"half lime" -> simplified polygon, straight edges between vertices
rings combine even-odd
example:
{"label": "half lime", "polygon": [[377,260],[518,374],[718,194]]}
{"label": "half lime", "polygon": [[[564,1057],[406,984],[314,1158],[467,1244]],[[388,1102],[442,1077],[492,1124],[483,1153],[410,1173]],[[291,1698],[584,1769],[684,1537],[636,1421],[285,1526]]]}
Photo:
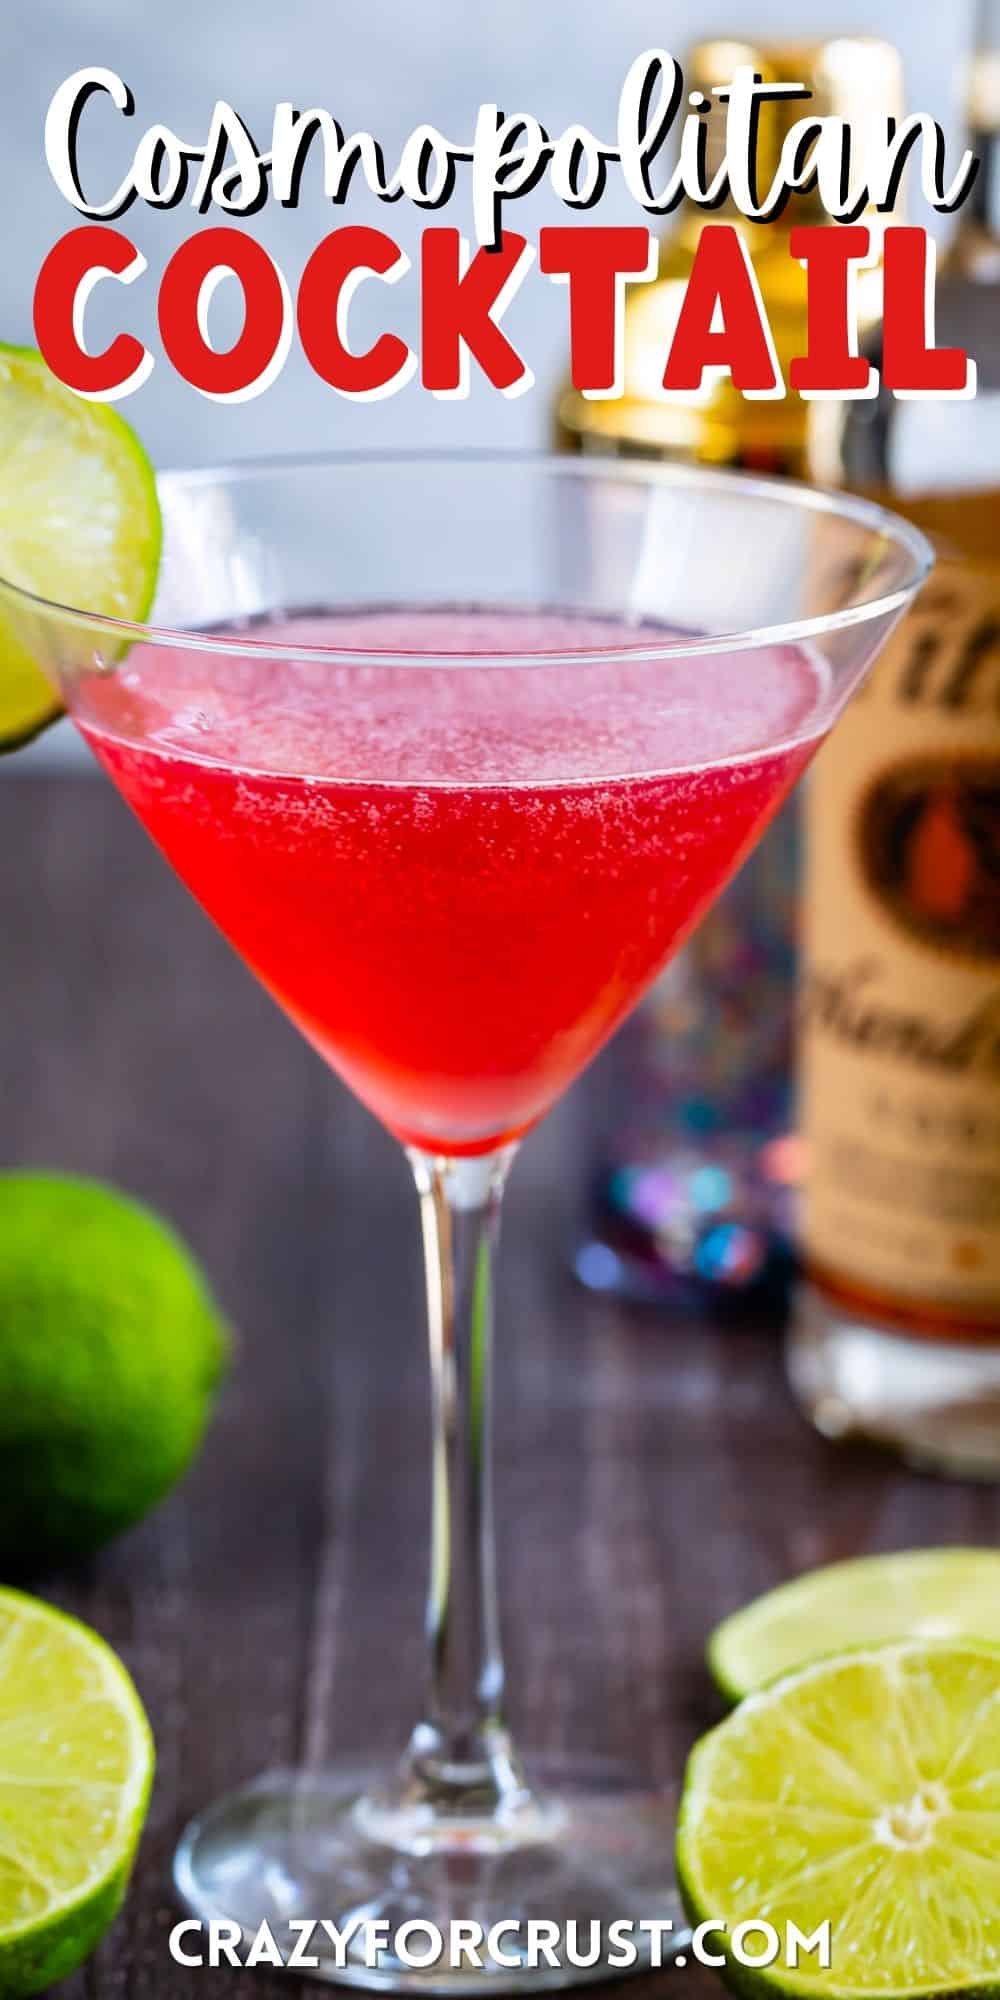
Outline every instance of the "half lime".
{"label": "half lime", "polygon": [[[57,380],[36,351],[0,344],[0,578],[54,602],[134,622],[146,617],[155,591],[161,544],[161,524],[153,468],[132,429],[111,406],[77,396]],[[61,712],[59,697],[10,621],[0,588],[0,751],[12,749],[33,737]]]}
{"label": "half lime", "polygon": [[854,1559],[808,1572],[762,1596],[718,1625],[708,1641],[707,1658],[711,1674],[722,1692],[734,1702],[786,1672],[831,1652],[897,1640],[974,1637],[1000,1643],[1000,1551],[959,1547],[919,1550]]}
{"label": "half lime", "polygon": [[0,1993],[8,2000],[42,1991],[74,1970],[94,1950],[122,1902],[147,1805],[154,1763],[152,1735],[135,1687],[120,1660],[92,1630],[37,1600],[14,1591],[0,1589]]}
{"label": "half lime", "polygon": [[[721,1923],[726,1935],[712,1933],[711,1948],[728,1954],[727,1979],[741,1990],[855,2000],[917,2000],[919,1996],[997,1992],[1000,1982],[1000,1649],[977,1643],[913,1643],[838,1656],[814,1663],[750,1697],[694,1748],[687,1770],[678,1832],[678,1880],[691,1920]],[[739,1964],[739,1924],[771,1925],[779,1952],[767,1966]],[[771,1945],[758,1929],[745,1939],[745,1954],[760,1960]],[[811,1944],[808,1951],[796,1944],[794,1928]],[[822,1926],[830,1925],[825,1966]]]}

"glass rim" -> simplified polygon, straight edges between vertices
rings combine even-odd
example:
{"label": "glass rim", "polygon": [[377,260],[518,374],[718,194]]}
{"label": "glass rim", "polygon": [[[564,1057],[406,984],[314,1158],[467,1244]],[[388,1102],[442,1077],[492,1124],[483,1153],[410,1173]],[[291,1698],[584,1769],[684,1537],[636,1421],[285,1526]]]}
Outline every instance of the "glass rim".
{"label": "glass rim", "polygon": [[[157,493],[247,483],[312,471],[475,466],[493,471],[518,467],[558,478],[610,479],[647,487],[680,487],[767,500],[788,509],[845,520],[906,550],[912,574],[891,590],[829,612],[711,634],[676,635],[659,643],[559,649],[444,653],[439,650],[277,643],[248,632],[215,634],[205,628],[160,625],[86,610],[30,590],[0,573],[0,589],[36,612],[60,617],[95,634],[105,634],[122,649],[140,643],[241,658],[258,647],[271,658],[359,666],[505,668],[614,664],[736,652],[812,640],[895,614],[906,607],[934,567],[935,551],[928,537],[904,517],[874,501],[844,491],[778,476],[668,461],[565,454],[535,449],[372,449],[260,455],[198,466],[155,468]],[[294,617],[294,606],[273,608]],[[595,608],[593,616],[621,616]],[[345,613],[360,608],[344,604]]]}

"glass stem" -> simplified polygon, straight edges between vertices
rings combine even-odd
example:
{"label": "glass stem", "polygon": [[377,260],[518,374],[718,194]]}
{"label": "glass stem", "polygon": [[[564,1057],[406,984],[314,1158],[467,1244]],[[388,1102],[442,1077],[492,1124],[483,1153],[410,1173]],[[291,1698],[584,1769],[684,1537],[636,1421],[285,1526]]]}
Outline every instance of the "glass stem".
{"label": "glass stem", "polygon": [[458,1160],[409,1151],[420,1199],[426,1270],[432,1399],[432,1513],[430,1574],[427,1607],[428,1673],[423,1716],[411,1738],[404,1774],[408,1800],[460,1818],[489,1818],[528,1799],[523,1777],[503,1720],[504,1676],[496,1592],[491,1455],[491,1403],[493,1268],[503,1190],[515,1149],[512,1145],[487,1156]]}

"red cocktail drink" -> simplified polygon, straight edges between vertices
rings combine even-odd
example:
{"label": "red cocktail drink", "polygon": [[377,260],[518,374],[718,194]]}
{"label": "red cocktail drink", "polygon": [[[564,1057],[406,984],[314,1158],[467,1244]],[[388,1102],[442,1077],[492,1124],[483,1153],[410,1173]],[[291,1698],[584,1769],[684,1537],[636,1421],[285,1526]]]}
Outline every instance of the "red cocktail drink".
{"label": "red cocktail drink", "polygon": [[[399,610],[300,618],[252,628],[238,657],[136,646],[117,677],[81,686],[76,714],[105,767],[193,893],[319,1050],[400,1138],[441,1154],[485,1153],[534,1124],[610,1033],[709,904],[793,783],[814,745],[826,683],[822,668],[796,645],[649,661],[640,650],[669,636],[653,628],[552,613]],[[441,665],[335,665],[307,648],[441,655]],[[476,654],[511,654],[512,663],[476,672]],[[554,656],[543,668],[513,663],[527,652]],[[304,649],[296,659],[270,654],[267,642]],[[559,654],[583,649],[598,657],[561,663]]]}

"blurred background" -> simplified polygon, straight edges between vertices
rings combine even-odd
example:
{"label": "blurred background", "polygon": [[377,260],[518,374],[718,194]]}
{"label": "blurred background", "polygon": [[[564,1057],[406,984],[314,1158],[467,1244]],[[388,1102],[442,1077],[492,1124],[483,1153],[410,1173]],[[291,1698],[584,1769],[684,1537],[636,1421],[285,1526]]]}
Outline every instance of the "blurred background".
{"label": "blurred background", "polygon": [[[983,167],[959,223],[928,213],[908,172],[897,217],[929,227],[950,246],[938,272],[937,339],[974,354],[980,381],[974,401],[747,402],[721,382],[682,410],[661,395],[662,363],[705,216],[689,203],[661,223],[660,284],[632,288],[627,302],[624,398],[585,402],[567,386],[567,291],[530,270],[503,322],[536,379],[530,392],[509,403],[473,367],[468,399],[438,402],[413,380],[397,395],[365,405],[338,398],[293,345],[278,381],[254,401],[227,406],[201,398],[162,357],[155,321],[158,281],[175,248],[201,223],[188,202],[167,213],[136,203],[119,222],[149,266],[131,287],[99,286],[87,310],[94,345],[131,330],[157,358],[151,376],[123,407],[159,466],[300,451],[478,447],[659,455],[846,486],[890,501],[941,541],[937,587],[900,640],[952,672],[954,689],[977,688],[968,713],[950,695],[915,719],[890,659],[871,686],[886,709],[878,732],[847,718],[805,792],[813,824],[833,828],[834,856],[814,840],[800,869],[797,807],[787,810],[619,1042],[619,1076],[603,1090],[607,1129],[594,1147],[589,1206],[571,1261],[592,1291],[700,1311],[737,1304],[780,1318],[803,1253],[850,1291],[858,1325],[828,1304],[802,1308],[789,1364],[800,1399],[822,1429],[897,1438],[922,1457],[1000,1473],[1000,1232],[989,1134],[972,1182],[964,1151],[978,1111],[973,1099],[898,1098],[893,1154],[863,1122],[898,1089],[896,1075],[850,1073],[817,1091],[830,1052],[793,1051],[797,963],[841,963],[869,910],[855,866],[855,804],[875,752],[921,751],[920,785],[891,802],[894,908],[886,898],[870,946],[893,971],[895,1005],[936,994],[941,1030],[988,1005],[1000,809],[996,763],[957,784],[958,764],[994,741],[997,709],[981,671],[1000,632],[994,529],[1000,492],[1000,0],[709,0],[620,0],[584,11],[565,0],[511,0],[500,10],[450,0],[374,0],[359,10],[332,0],[291,0],[269,9],[181,0],[155,13],[128,0],[41,0],[10,27],[0,167],[9,196],[0,308],[2,337],[30,343],[32,290],[45,252],[77,219],[50,181],[42,141],[52,92],[74,70],[99,65],[119,73],[136,99],[131,120],[100,96],[84,109],[80,153],[83,187],[96,206],[125,179],[140,135],[157,122],[201,147],[219,98],[234,106],[266,153],[276,101],[329,110],[344,130],[374,133],[392,171],[409,132],[424,123],[467,143],[481,102],[535,115],[552,135],[577,122],[612,140],[621,85],[637,54],[660,46],[685,61],[688,86],[709,92],[749,60],[768,78],[809,82],[816,111],[851,117],[858,145],[905,109],[940,121],[953,164],[969,132]],[[397,286],[362,285],[351,309],[352,340],[365,347],[389,329],[418,346],[420,231],[437,217],[403,203],[381,206],[359,181],[343,208],[324,200],[319,149],[309,154],[295,211],[270,205],[241,223],[265,244],[293,291],[317,242],[343,221],[369,221],[394,236],[414,266]],[[783,366],[805,347],[805,278],[787,243],[794,221],[824,219],[807,191],[770,228],[743,227]],[[905,1226],[865,1200],[845,1225],[844,1172],[827,1176],[832,1229],[817,1251],[817,1161],[843,1157],[845,1105],[858,1112],[850,1157],[896,1200],[903,1155],[922,1191]],[[6,767],[28,775],[86,763],[79,740],[61,724]],[[949,1366],[937,1341],[913,1343],[909,1397],[901,1396],[902,1343],[888,1326],[917,1329],[918,1308],[949,1317]],[[956,1404],[972,1412],[961,1438],[914,1439],[910,1411]],[[878,365],[882,282],[877,262],[857,287],[861,339]],[[530,237],[568,213],[544,186],[510,208],[509,223]],[[612,170],[599,219],[634,223],[640,215]],[[769,179],[790,107],[762,114],[761,145]],[[222,292],[213,334],[225,345],[241,324],[235,286]],[[875,1252],[856,1296],[860,1240],[894,1243],[890,1270]],[[471,206],[461,173],[446,217],[471,235]],[[941,1154],[930,1169],[922,1149],[933,1126]],[[912,1298],[913,1245],[923,1261],[919,1299]],[[929,1282],[928,1220],[940,1268]],[[821,1096],[834,1110],[829,1132],[815,1108]]]}
{"label": "blurred background", "polygon": [[[7,340],[32,343],[32,296],[41,259],[76,217],[52,184],[43,150],[44,117],[55,87],[77,68],[98,64],[117,70],[135,94],[136,116],[126,121],[103,99],[93,101],[83,121],[80,147],[87,188],[99,202],[122,180],[142,131],[156,120],[201,144],[217,97],[231,102],[266,149],[275,101],[328,108],[346,130],[367,129],[382,139],[390,164],[413,125],[427,121],[455,140],[469,135],[481,101],[533,112],[552,133],[577,120],[611,137],[623,77],[638,52],[659,45],[683,58],[696,38],[744,35],[766,43],[856,33],[887,35],[902,55],[907,106],[931,111],[954,145],[961,138],[964,68],[973,28],[973,0],[876,5],[874,0],[717,0],[707,9],[691,0],[625,0],[581,12],[567,0],[513,0],[501,10],[465,7],[460,0],[376,0],[361,10],[334,0],[287,0],[280,7],[247,9],[232,0],[179,0],[164,11],[129,0],[38,0],[8,15],[0,173],[8,195],[0,286],[0,325]],[[124,407],[157,464],[202,463],[275,451],[468,446],[533,449],[551,440],[553,403],[567,360],[566,290],[530,274],[506,314],[505,325],[535,374],[534,389],[510,403],[473,370],[468,400],[436,402],[413,381],[397,397],[360,406],[341,399],[314,375],[295,341],[279,380],[252,403],[227,407],[205,400],[179,378],[158,351],[156,285],[172,251],[198,221],[187,204],[166,213],[136,203],[119,223],[147,259],[149,269],[133,287],[99,286],[87,314],[92,340],[109,339],[121,328],[135,332],[159,358],[149,379]],[[299,207],[240,220],[267,245],[293,288],[319,237],[343,220],[370,221],[390,232],[413,259],[427,215],[406,205],[380,206],[359,183],[347,210],[332,210],[319,191],[319,153],[304,175]],[[387,327],[416,340],[418,288],[412,271],[397,287],[362,286],[351,315],[358,344]],[[513,225],[530,236],[567,213],[544,187],[512,208]],[[83,754],[67,726],[50,733],[13,767],[23,772]],[[637,212],[612,172],[600,219],[635,222]],[[461,180],[446,217],[468,231],[470,207]],[[949,222],[921,216],[942,234]]]}
{"label": "blurred background", "polygon": [[[954,142],[961,128],[961,65],[971,32],[971,1],[815,0],[626,0],[582,9],[568,0],[510,0],[501,8],[462,5],[462,0],[372,0],[360,9],[338,0],[286,0],[276,6],[181,0],[161,9],[131,0],[36,0],[8,10],[0,171],[8,196],[0,287],[0,324],[7,339],[30,341],[33,286],[42,256],[75,219],[50,182],[43,151],[43,122],[52,91],[73,69],[98,63],[118,71],[135,92],[136,115],[123,121],[104,100],[93,103],[84,118],[82,156],[99,200],[120,182],[142,130],[155,120],[201,142],[217,97],[232,102],[266,148],[275,100],[327,107],[348,132],[361,127],[382,136],[390,162],[412,126],[426,120],[456,139],[469,135],[480,101],[532,111],[552,133],[577,120],[611,137],[624,73],[638,52],[659,45],[682,57],[693,41],[714,35],[747,35],[764,41],[863,32],[888,36],[902,51],[908,107],[930,110]],[[161,360],[126,409],[159,464],[296,449],[438,445],[534,446],[549,435],[551,397],[566,360],[566,292],[531,274],[504,322],[537,376],[534,391],[510,404],[476,378],[465,403],[434,402],[415,383],[383,403],[356,406],[335,397],[293,348],[278,384],[249,405],[227,408],[204,401]],[[317,240],[340,220],[371,220],[392,233],[411,256],[429,217],[402,204],[387,208],[352,192],[348,216],[327,206],[308,167],[297,212],[266,209],[247,223],[278,261],[292,287]],[[129,294],[110,286],[91,308],[95,339],[102,322],[129,325],[155,349],[155,297],[158,274],[195,219],[189,207],[158,213],[136,204],[121,223],[151,267]],[[397,288],[364,287],[355,309],[359,340],[366,318],[414,337],[416,285],[409,275]],[[514,206],[514,226],[528,234],[567,214],[544,190]],[[612,173],[600,220],[635,222],[637,213]],[[446,219],[468,229],[469,208],[461,184]]]}
{"label": "blurred background", "polygon": [[[461,141],[483,100],[612,136],[621,81],[637,53],[731,36],[767,45],[878,35],[899,48],[906,104],[940,120],[953,157],[970,119],[989,164],[961,225],[910,212],[956,245],[939,287],[938,337],[966,344],[981,367],[975,403],[821,406],[841,428],[810,463],[801,406],[715,396],[666,442],[664,406],[588,403],[599,439],[567,396],[567,292],[530,272],[504,322],[536,376],[533,391],[508,403],[473,372],[467,401],[437,402],[413,384],[380,404],[342,401],[291,351],[279,381],[254,402],[226,408],[197,396],[159,355],[158,277],[198,217],[133,207],[120,223],[149,262],[138,284],[98,288],[87,320],[94,341],[131,329],[158,357],[151,379],[122,408],[161,467],[302,450],[546,446],[585,450],[655,451],[876,490],[930,529],[946,525],[952,552],[897,639],[961,699],[910,701],[896,643],[801,788],[807,865],[788,809],[640,1011],[526,1146],[512,1181],[500,1286],[499,1545],[514,1728],[547,1750],[576,1742],[673,1780],[694,1734],[717,1715],[702,1660],[705,1635],[720,1617],[790,1573],[867,1550],[998,1542],[1000,1511],[1000,1123],[987,1068],[940,1074],[813,1035],[795,1067],[793,1023],[803,975],[877,955],[890,1022],[920,1007],[943,1044],[962,1021],[995,1020],[1000,934],[1000,0],[982,0],[979,101],[965,104],[974,0],[269,0],[0,0],[0,340],[32,343],[32,290],[45,253],[78,219],[50,182],[42,134],[52,92],[79,67],[111,67],[135,93],[132,121],[96,100],[85,114],[81,164],[96,201],[121,182],[141,133],[157,121],[202,145],[217,98],[233,104],[266,150],[275,100],[328,108],[344,129],[375,132],[389,160],[421,121]],[[372,1748],[394,1756],[420,1674],[427,1402],[416,1204],[399,1147],[331,1076],[168,870],[65,723],[0,763],[1,1163],[98,1175],[162,1210],[203,1263],[236,1337],[236,1361],[207,1450],[173,1499],[105,1555],[44,1576],[60,1603],[96,1622],[133,1667],[158,1739],[158,1780],[137,1886],[114,1940],[64,1999],[201,2000],[204,1975],[166,1968],[168,1860],[189,1814],[259,1769]],[[47,1345],[52,1419],[68,1408],[68,1454],[122,1456],[107,1357],[81,1425],[69,1366],[83,1299],[126,1356],[152,1355],[145,1271],[120,1212],[78,1256],[44,1187],[22,1348],[11,1337],[10,1188],[0,1197],[0,1429],[8,1500],[19,1425],[44,1484],[50,1459],[33,1444],[51,1409],[22,1392],[17,1362]],[[346,211],[324,202],[313,160],[298,206],[245,219],[294,286],[317,241],[344,219],[374,221],[414,257],[427,215],[354,193]],[[802,277],[778,228],[757,231],[761,284],[783,356],[801,351]],[[662,308],[690,265],[701,215],[668,219],[660,280],[630,319],[638,362],[662,354]],[[418,286],[412,272],[397,287],[361,287],[351,323],[360,343],[387,327],[415,342]],[[857,802],[886,766],[915,765],[919,782],[883,792],[880,898],[859,866]],[[511,211],[526,235],[567,214],[543,189]],[[154,1373],[134,1465],[168,1424]],[[612,173],[600,220],[640,220]],[[184,1359],[175,1306],[164,1290],[163,1349]],[[142,1342],[119,1304],[133,1272]],[[911,1476],[911,1463],[995,1485]],[[471,226],[462,185],[445,219]],[[878,302],[865,336],[878,357]]]}

